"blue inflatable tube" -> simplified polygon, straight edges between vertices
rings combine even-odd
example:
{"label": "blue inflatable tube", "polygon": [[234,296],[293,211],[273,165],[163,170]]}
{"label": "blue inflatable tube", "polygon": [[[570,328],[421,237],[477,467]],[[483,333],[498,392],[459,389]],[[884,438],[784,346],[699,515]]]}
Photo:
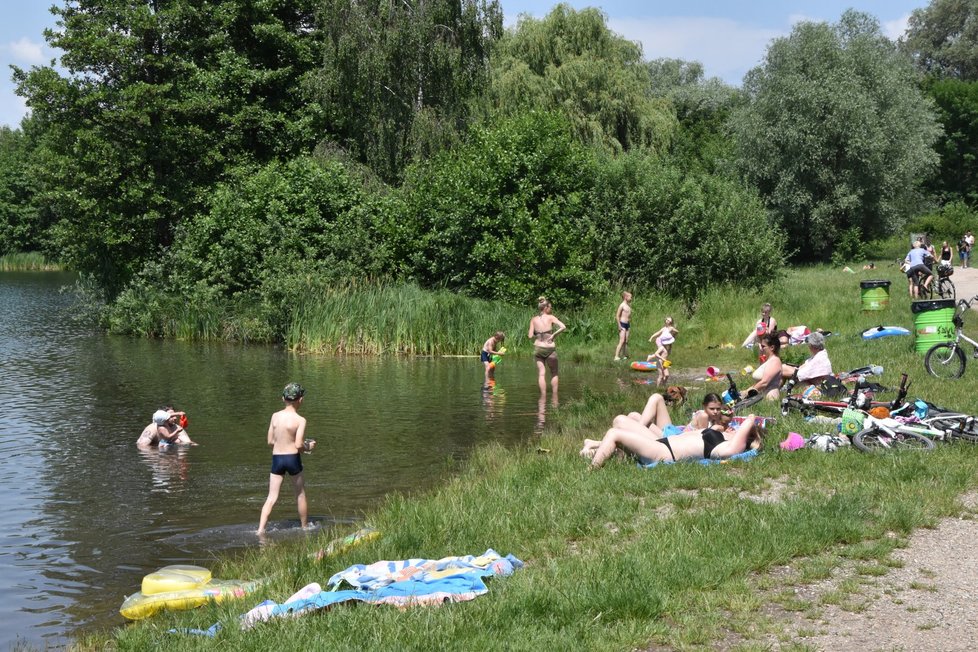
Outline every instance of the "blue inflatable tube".
{"label": "blue inflatable tube", "polygon": [[868,329],[862,333],[862,338],[865,340],[870,340],[890,336],[909,335],[910,331],[905,328],[897,326],[879,326]]}

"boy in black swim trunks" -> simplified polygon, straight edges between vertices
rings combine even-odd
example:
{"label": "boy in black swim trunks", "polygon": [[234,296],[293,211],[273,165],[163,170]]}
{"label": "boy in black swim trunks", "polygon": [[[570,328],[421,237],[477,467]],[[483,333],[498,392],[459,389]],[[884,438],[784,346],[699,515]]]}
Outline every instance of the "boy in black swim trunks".
{"label": "boy in black swim trunks", "polygon": [[258,533],[263,533],[272,509],[276,503],[285,474],[291,475],[297,498],[297,504],[301,527],[306,528],[308,519],[308,510],[304,487],[303,471],[300,454],[313,450],[316,441],[304,438],[306,419],[298,414],[297,409],[301,405],[305,390],[299,383],[291,383],[284,388],[282,396],[286,407],[272,415],[267,436],[268,445],[273,446],[272,464],[269,479],[269,492],[261,512]]}

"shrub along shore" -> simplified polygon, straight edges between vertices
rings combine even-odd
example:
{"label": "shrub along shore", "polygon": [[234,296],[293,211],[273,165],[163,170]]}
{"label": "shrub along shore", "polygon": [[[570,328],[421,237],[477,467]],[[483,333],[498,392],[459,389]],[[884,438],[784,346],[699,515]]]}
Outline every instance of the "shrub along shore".
{"label": "shrub along shore", "polygon": [[[221,621],[218,644],[233,649],[528,649],[553,648],[614,650],[662,646],[688,649],[795,644],[765,606],[772,603],[816,617],[828,600],[858,611],[864,589],[895,564],[890,555],[916,528],[934,526],[940,518],[962,512],[957,496],[978,486],[974,448],[966,444],[940,445],[934,453],[872,456],[847,449],[831,454],[805,450],[786,453],[776,445],[790,430],[810,435],[816,428],[796,415],[782,418],[773,403],[758,406],[758,413],[777,415],[763,454],[751,462],[708,466],[680,464],[645,471],[624,460],[592,473],[577,453],[583,439],[601,434],[615,414],[642,405],[650,388],[631,384],[610,395],[591,393],[563,403],[543,434],[512,450],[493,445],[479,449],[459,473],[439,489],[416,496],[393,495],[366,519],[384,535],[339,555],[317,560],[311,555],[343,531],[332,530],[221,561],[215,576],[271,579],[257,596],[191,611],[164,615],[79,643],[79,647],[188,650],[215,646],[214,640],[166,632],[173,627],[206,628]],[[729,370],[757,363],[753,352],[717,346],[742,341],[762,301],[770,301],[781,326],[801,324],[833,331],[827,346],[837,371],[870,363],[885,366],[884,385],[895,386],[902,371],[914,380],[911,393],[953,408],[978,412],[970,380],[944,383],[927,376],[909,337],[862,341],[860,331],[879,324],[912,325],[905,283],[894,265],[880,263],[877,270],[852,274],[825,267],[791,271],[766,293],[708,291],[691,317],[674,312],[680,333],[674,349],[675,370],[691,388],[689,405],[674,409],[674,419],[682,422],[711,385],[695,380],[708,363]],[[482,553],[488,547],[526,560],[527,567],[507,579],[493,580],[489,593],[473,602],[403,611],[385,607],[341,606],[320,614],[265,624],[243,633],[236,617],[266,597],[281,601],[304,584],[325,579],[351,564],[380,560]],[[595,359],[612,365],[614,300],[601,311],[593,307],[591,338],[573,331],[560,343],[563,360]],[[669,303],[656,304],[640,293],[635,298],[633,358],[645,353],[644,339],[660,324]],[[856,572],[841,590],[818,602],[799,599],[791,587],[824,579],[843,563]],[[866,278],[891,278],[891,307],[879,312],[861,312],[859,281]],[[513,318],[515,329],[530,313]]]}

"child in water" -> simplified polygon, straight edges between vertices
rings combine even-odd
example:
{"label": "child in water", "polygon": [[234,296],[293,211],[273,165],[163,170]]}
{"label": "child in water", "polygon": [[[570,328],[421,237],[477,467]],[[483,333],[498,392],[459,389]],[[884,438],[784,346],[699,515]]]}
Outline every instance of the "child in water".
{"label": "child in water", "polygon": [[305,528],[308,522],[308,510],[304,487],[303,469],[300,456],[301,452],[311,452],[315,446],[315,440],[305,439],[306,419],[298,414],[297,410],[302,403],[305,391],[303,387],[297,383],[290,383],[284,388],[282,396],[285,407],[272,415],[267,434],[267,442],[273,449],[268,495],[261,511],[258,533],[264,533],[270,513],[277,500],[285,474],[291,475],[297,498],[297,505],[301,526]]}
{"label": "child in water", "polygon": [[675,340],[678,331],[674,326],[674,322],[672,317],[665,317],[664,326],[650,336],[649,341],[654,341],[657,347],[655,352],[647,357],[647,362],[658,360],[657,369],[657,385],[662,385],[669,379],[669,372],[668,368],[671,363],[667,360],[671,352],[671,347]]}
{"label": "child in water", "polygon": [[495,383],[494,374],[495,363],[491,359],[495,355],[505,355],[505,349],[499,348],[505,339],[505,333],[501,331],[496,331],[483,345],[480,357],[485,369],[485,386],[488,387]]}

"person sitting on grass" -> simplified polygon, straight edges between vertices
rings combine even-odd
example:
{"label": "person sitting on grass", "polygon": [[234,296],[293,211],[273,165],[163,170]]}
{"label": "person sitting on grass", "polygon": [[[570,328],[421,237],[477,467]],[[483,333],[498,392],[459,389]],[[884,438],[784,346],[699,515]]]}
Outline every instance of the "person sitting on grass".
{"label": "person sitting on grass", "polygon": [[833,375],[831,362],[825,348],[825,336],[817,331],[809,335],[806,339],[811,355],[801,365],[797,366],[782,364],[782,378],[787,380],[793,378],[800,384],[816,384]]}
{"label": "person sitting on grass", "polygon": [[759,338],[761,353],[765,362],[752,372],[752,378],[757,382],[746,390],[746,396],[751,397],[759,393],[763,394],[769,401],[778,399],[782,376],[782,364],[779,354],[781,345],[777,335],[773,333],[768,333]]}
{"label": "person sitting on grass", "polygon": [[[629,429],[612,427],[594,448],[590,469],[599,469],[618,449],[636,457],[641,464],[692,459],[725,459],[746,451],[755,440],[759,443],[759,435],[755,423],[755,415],[748,415],[735,430],[707,428],[688,430],[672,436],[655,439]],[[586,449],[590,440],[585,440]]]}

